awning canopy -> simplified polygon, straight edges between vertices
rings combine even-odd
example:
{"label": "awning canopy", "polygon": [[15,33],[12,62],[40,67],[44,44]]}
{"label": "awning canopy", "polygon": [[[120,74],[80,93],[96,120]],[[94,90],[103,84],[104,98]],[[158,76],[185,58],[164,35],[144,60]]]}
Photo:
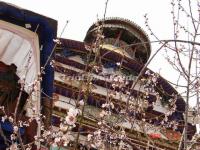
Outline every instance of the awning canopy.
{"label": "awning canopy", "polygon": [[[40,55],[39,59],[40,63],[40,66],[43,66],[46,62],[49,57],[50,53],[51,53],[55,44],[52,40],[57,37],[57,21],[53,19],[36,13],[19,7],[15,6],[11,4],[0,1],[0,20],[13,24],[24,29],[25,33],[26,36],[27,34],[27,30],[34,32],[36,32],[37,36],[38,36],[40,51],[39,50]],[[41,86],[42,90],[45,94],[43,97],[47,95],[51,97],[53,92],[53,80],[54,78],[53,73],[53,69],[50,65],[48,62],[45,68],[45,73],[43,76],[43,78]],[[34,41],[26,40],[30,42],[29,44],[33,46],[36,43],[32,42]],[[33,35],[29,37],[33,38]]]}
{"label": "awning canopy", "polygon": [[39,43],[37,34],[31,31],[16,25],[3,21],[0,20],[0,61],[2,61],[6,64],[8,65],[15,64],[17,67],[17,74],[21,80],[25,77],[25,91],[29,93],[28,89],[29,90],[27,85],[29,85],[34,82],[37,78],[37,76],[40,71],[40,58]]}

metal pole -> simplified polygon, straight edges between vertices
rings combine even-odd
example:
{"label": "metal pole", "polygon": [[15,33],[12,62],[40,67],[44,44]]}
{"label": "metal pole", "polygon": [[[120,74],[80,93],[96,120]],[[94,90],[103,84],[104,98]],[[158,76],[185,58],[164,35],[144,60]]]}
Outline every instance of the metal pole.
{"label": "metal pole", "polygon": [[[38,98],[36,103],[37,107],[37,110],[36,117],[38,117],[37,124],[38,125],[37,130],[37,136],[40,140],[41,134],[41,119],[42,121],[41,116],[41,91],[40,93],[41,89],[41,85],[39,83]],[[39,139],[37,142],[37,149],[40,149],[41,144]]]}

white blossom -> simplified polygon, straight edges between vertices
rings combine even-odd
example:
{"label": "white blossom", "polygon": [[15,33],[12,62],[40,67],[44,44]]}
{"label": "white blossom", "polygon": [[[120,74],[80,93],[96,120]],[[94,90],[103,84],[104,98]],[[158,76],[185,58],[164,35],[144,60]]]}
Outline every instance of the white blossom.
{"label": "white blossom", "polygon": [[68,125],[75,126],[76,120],[76,116],[77,116],[79,112],[78,113],[78,109],[70,108],[68,112],[66,118],[65,116],[65,120]]}
{"label": "white blossom", "polygon": [[60,40],[58,39],[53,39],[53,43],[54,42],[57,44],[61,44]]}
{"label": "white blossom", "polygon": [[18,150],[18,147],[16,143],[13,143],[9,148],[9,150]]}
{"label": "white blossom", "polygon": [[19,128],[16,126],[13,127],[14,133],[17,133]]}
{"label": "white blossom", "polygon": [[103,118],[107,113],[103,110],[102,110],[100,114],[100,117]]}
{"label": "white blossom", "polygon": [[88,141],[92,141],[91,140],[93,136],[94,135],[88,134],[87,139]]}
{"label": "white blossom", "polygon": [[8,119],[9,121],[9,122],[13,123],[13,119],[10,115]]}
{"label": "white blossom", "polygon": [[82,106],[84,105],[84,100],[80,100],[82,101],[79,101],[79,105]]}
{"label": "white blossom", "polygon": [[122,64],[119,62],[117,62],[116,65],[119,66]]}
{"label": "white blossom", "polygon": [[56,137],[54,140],[55,143],[61,142],[59,141],[61,140],[60,137]]}
{"label": "white blossom", "polygon": [[6,114],[5,116],[4,116],[1,118],[2,122],[6,122],[5,121],[7,118]]}

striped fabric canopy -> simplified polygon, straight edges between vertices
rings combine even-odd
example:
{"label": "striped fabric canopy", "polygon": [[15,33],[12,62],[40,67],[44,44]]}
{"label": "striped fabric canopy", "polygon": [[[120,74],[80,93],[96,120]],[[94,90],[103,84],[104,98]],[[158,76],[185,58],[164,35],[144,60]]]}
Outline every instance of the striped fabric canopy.
{"label": "striped fabric canopy", "polygon": [[0,60],[7,64],[8,65],[15,64],[17,67],[17,74],[20,78],[21,79],[26,78],[25,83],[26,83],[25,90],[26,92],[30,92],[28,90],[28,86],[26,85],[29,85],[36,80],[37,76],[40,71],[40,55],[38,37],[35,33],[31,31],[21,27],[4,21],[0,21]]}

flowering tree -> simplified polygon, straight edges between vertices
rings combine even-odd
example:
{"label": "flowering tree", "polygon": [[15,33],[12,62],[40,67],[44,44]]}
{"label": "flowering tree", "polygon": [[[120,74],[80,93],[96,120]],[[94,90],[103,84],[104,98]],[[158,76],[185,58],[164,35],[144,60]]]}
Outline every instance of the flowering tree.
{"label": "flowering tree", "polygon": [[[165,54],[164,54],[167,61],[172,67],[174,69],[177,76],[173,82],[174,87],[180,91],[180,96],[185,97],[186,104],[185,109],[185,117],[184,131],[182,137],[182,141],[180,142],[179,149],[181,149],[181,144],[183,144],[185,149],[189,149],[196,141],[188,141],[188,137],[189,133],[188,126],[187,122],[191,119],[189,115],[191,111],[189,104],[195,104],[195,106],[192,111],[193,111],[192,119],[194,124],[199,124],[198,117],[199,119],[199,49],[199,41],[198,43],[199,35],[199,1],[194,2],[189,0],[187,2],[183,2],[180,0],[172,0],[171,4],[172,8],[171,12],[173,21],[173,28],[174,32],[172,33],[173,38],[169,40],[162,40],[155,35],[149,25],[148,18],[145,14],[145,22],[148,29],[152,36],[161,44],[165,44],[165,49],[164,47]],[[196,136],[198,137],[198,132]]]}
{"label": "flowering tree", "polygon": [[[145,22],[148,29],[153,36],[160,45],[159,47],[146,64],[142,64],[136,78],[130,81],[121,73],[125,70],[124,63],[126,55],[124,51],[121,55],[121,62],[115,62],[119,73],[110,74],[111,78],[110,87],[106,89],[106,96],[104,101],[98,109],[92,110],[90,113],[87,109],[87,101],[93,90],[93,79],[92,74],[107,76],[104,73],[103,59],[109,52],[103,55],[102,54],[103,45],[106,41],[104,33],[104,23],[108,0],[106,3],[104,18],[102,21],[98,21],[95,25],[97,29],[94,33],[95,38],[92,44],[86,46],[87,51],[85,67],[82,73],[86,77],[85,80],[72,81],[74,85],[77,81],[78,87],[76,101],[60,121],[58,127],[53,126],[45,127],[43,121],[46,117],[37,111],[35,104],[30,101],[31,97],[37,89],[37,85],[41,82],[44,69],[49,62],[55,69],[59,69],[59,64],[52,58],[54,50],[50,55],[45,65],[41,68],[41,72],[36,80],[30,85],[30,94],[28,99],[32,108],[33,115],[27,121],[17,117],[19,113],[23,113],[19,110],[21,98],[25,85],[26,75],[20,82],[20,90],[15,109],[13,115],[6,112],[4,106],[0,107],[3,116],[0,121],[4,122],[7,121],[13,125],[13,132],[8,139],[0,129],[0,133],[10,150],[19,149],[28,150],[33,148],[35,143],[39,150],[42,146],[61,149],[63,147],[68,147],[74,149],[140,149],[140,146],[133,142],[134,133],[138,139],[146,139],[145,148],[158,148],[156,140],[161,138],[161,134],[157,132],[176,131],[183,125],[182,137],[180,141],[179,148],[185,150],[194,144],[195,140],[188,141],[188,125],[189,103],[190,99],[195,100],[192,97],[196,96],[197,104],[195,111],[194,120],[199,114],[199,108],[198,104],[199,98],[199,71],[198,67],[199,59],[199,53],[198,48],[200,44],[197,42],[199,34],[199,4],[194,6],[198,9],[198,14],[194,16],[191,1],[188,0],[187,10],[180,0],[172,0],[172,12],[174,28],[173,39],[162,40],[157,37],[149,26],[147,14],[145,17]],[[176,83],[172,83],[178,90],[181,89],[181,93],[173,92],[168,92],[160,85],[161,78],[158,73],[155,73],[148,69],[147,67],[154,57],[161,51],[166,52],[165,58],[168,62],[178,73]],[[20,129],[23,127],[27,128],[35,120],[40,127],[37,134],[32,142],[26,143],[21,135]],[[184,111],[185,119],[180,120],[170,119],[177,111],[177,101],[185,96],[186,103]],[[167,107],[167,112],[159,116],[148,116],[148,110],[153,110],[157,102],[160,102]],[[89,123],[93,122],[93,129],[92,127],[84,133],[80,130],[84,127],[84,122],[88,114],[93,120]],[[187,29],[181,18],[182,15],[190,19],[191,26]],[[122,46],[125,49],[137,45],[146,44],[140,42]],[[174,139],[178,139],[176,132],[171,135],[166,135],[169,140]],[[56,43],[55,48],[61,44],[60,39],[53,41]],[[155,98],[155,102],[148,101],[153,94]],[[140,128],[140,132],[134,132],[135,128]],[[139,90],[134,94],[137,85]],[[64,75],[63,80],[69,82]],[[83,134],[88,138],[82,139]],[[115,101],[118,96],[118,102]],[[184,40],[185,36],[187,40]]]}

